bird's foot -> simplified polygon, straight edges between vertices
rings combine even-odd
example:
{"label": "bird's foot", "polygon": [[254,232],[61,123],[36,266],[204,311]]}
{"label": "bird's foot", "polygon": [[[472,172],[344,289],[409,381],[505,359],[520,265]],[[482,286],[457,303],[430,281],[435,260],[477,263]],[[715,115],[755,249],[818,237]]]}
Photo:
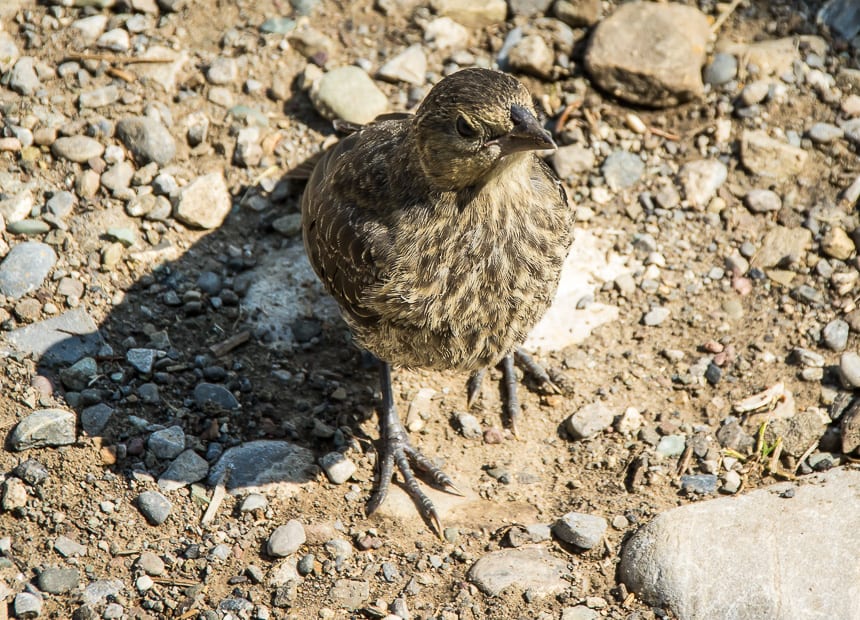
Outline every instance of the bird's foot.
{"label": "bird's foot", "polygon": [[[521,411],[518,395],[518,381],[515,368],[515,363],[521,367],[523,371],[538,383],[542,389],[550,393],[561,393],[560,389],[555,385],[546,370],[539,364],[522,348],[518,348],[513,352],[507,354],[502,360],[500,364],[503,376],[502,381],[502,387],[504,394],[503,414],[510,421],[512,433],[518,437],[518,423]],[[483,369],[472,373],[467,382],[467,406],[471,407],[480,393],[485,371]]]}
{"label": "bird's foot", "polygon": [[449,476],[411,445],[395,408],[390,387],[390,366],[382,362],[380,369],[383,399],[380,415],[380,429],[382,437],[382,446],[379,461],[377,485],[366,506],[366,514],[370,515],[379,508],[387,495],[395,465],[403,478],[406,492],[415,501],[422,516],[426,521],[430,522],[440,536],[442,532],[441,521],[433,503],[421,489],[413,467],[429,476],[434,486],[458,495],[462,495]]}

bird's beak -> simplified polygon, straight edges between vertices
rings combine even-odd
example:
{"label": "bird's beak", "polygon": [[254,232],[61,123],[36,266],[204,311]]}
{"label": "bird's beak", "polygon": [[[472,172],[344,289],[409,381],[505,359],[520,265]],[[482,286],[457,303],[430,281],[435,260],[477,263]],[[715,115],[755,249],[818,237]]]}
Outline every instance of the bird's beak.
{"label": "bird's beak", "polygon": [[502,156],[522,151],[533,150],[555,149],[556,145],[548,131],[542,128],[537,119],[529,110],[521,106],[513,105],[511,109],[511,118],[515,127],[509,132],[487,144],[499,144]]}

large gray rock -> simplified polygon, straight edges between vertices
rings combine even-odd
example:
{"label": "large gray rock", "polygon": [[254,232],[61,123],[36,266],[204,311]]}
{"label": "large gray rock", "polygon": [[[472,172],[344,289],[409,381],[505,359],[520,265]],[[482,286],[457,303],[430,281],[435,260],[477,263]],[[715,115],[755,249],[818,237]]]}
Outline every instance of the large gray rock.
{"label": "large gray rock", "polygon": [[860,608],[860,556],[855,552],[860,544],[860,472],[837,469],[798,484],[783,483],[742,496],[709,501],[665,511],[637,532],[625,545],[619,569],[621,580],[649,604],[669,608],[678,618],[739,620],[762,617],[774,620],[854,618]]}
{"label": "large gray rock", "polygon": [[116,131],[118,137],[135,156],[142,165],[153,161],[162,166],[170,162],[176,154],[176,145],[172,136],[165,126],[154,119],[140,116],[142,117],[126,117],[117,122]]}
{"label": "large gray rock", "polygon": [[704,91],[701,73],[710,32],[710,26],[706,16],[695,8],[674,3],[632,2],[623,5],[596,26],[585,57],[586,67],[594,80],[601,88],[622,99],[636,104],[663,107],[700,97]]}
{"label": "large gray rock", "polygon": [[61,409],[51,409],[38,410],[19,422],[8,438],[8,446],[13,450],[17,451],[41,447],[52,447],[73,444],[76,439],[76,417],[74,412]]}
{"label": "large gray rock", "polygon": [[7,340],[18,350],[38,357],[41,364],[52,365],[66,365],[71,364],[88,355],[95,355],[103,343],[97,325],[84,309],[79,307],[68,311],[59,316],[13,330],[7,336]]}
{"label": "large gray rock", "polygon": [[567,562],[552,555],[544,547],[529,546],[513,549],[505,549],[489,553],[480,558],[469,570],[468,579],[484,592],[494,597],[507,588],[512,587],[521,592],[528,591],[533,595],[543,596],[556,594],[567,588],[570,584],[563,578],[568,575]]}
{"label": "large gray rock", "polygon": [[319,472],[313,453],[307,449],[289,442],[273,440],[258,440],[228,449],[221,457],[211,471],[208,480],[209,484],[215,486],[227,469],[231,470],[226,487],[233,493],[262,492],[275,491],[288,497],[299,489],[299,485],[314,479]]}
{"label": "large gray rock", "polygon": [[51,246],[40,242],[31,241],[18,244],[12,248],[0,264],[0,293],[13,299],[18,299],[40,287],[57,260],[57,255]]}

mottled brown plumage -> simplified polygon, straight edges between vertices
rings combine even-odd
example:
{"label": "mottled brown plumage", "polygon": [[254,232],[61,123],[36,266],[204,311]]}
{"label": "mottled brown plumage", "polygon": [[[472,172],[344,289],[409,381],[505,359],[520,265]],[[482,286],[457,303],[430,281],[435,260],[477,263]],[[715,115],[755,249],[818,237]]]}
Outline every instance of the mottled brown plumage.
{"label": "mottled brown plumage", "polygon": [[[572,239],[573,217],[562,186],[534,150],[555,147],[549,135],[537,122],[530,95],[519,81],[503,73],[482,69],[466,69],[444,79],[432,89],[414,116],[377,121],[346,137],[322,156],[311,176],[302,201],[304,241],[311,264],[338,304],[358,343],[382,360],[383,401],[390,386],[389,365],[462,370],[475,374],[510,357],[548,307],[558,283],[560,270]],[[409,445],[391,400],[384,403],[381,424],[385,438],[380,486],[369,505],[370,512],[382,502],[395,460],[411,493],[427,509],[424,515],[437,521],[434,509],[412,478],[407,457],[445,486],[452,482]]]}

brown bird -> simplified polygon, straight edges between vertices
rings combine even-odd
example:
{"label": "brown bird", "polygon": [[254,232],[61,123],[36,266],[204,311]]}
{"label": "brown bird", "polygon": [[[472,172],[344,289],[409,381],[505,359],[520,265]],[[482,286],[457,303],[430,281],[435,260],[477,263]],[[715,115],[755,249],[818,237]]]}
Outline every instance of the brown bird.
{"label": "brown bird", "polygon": [[382,439],[378,482],[365,510],[370,514],[384,501],[395,465],[422,514],[440,531],[439,515],[413,475],[412,466],[430,475],[435,485],[457,492],[451,479],[411,445],[396,410],[391,385],[391,366],[469,371],[469,402],[477,395],[485,369],[501,363],[507,395],[506,409],[515,430],[519,410],[513,356],[545,382],[549,377],[518,347],[551,303],[572,238],[573,214],[558,178],[534,151],[556,147],[551,136],[538,122],[529,92],[516,78],[488,69],[465,69],[442,79],[429,93],[415,114],[382,118],[357,130],[325,152],[314,168],[301,201],[305,247],[312,266],[330,294],[336,299],[356,341],[379,359],[381,387],[380,431]]}

